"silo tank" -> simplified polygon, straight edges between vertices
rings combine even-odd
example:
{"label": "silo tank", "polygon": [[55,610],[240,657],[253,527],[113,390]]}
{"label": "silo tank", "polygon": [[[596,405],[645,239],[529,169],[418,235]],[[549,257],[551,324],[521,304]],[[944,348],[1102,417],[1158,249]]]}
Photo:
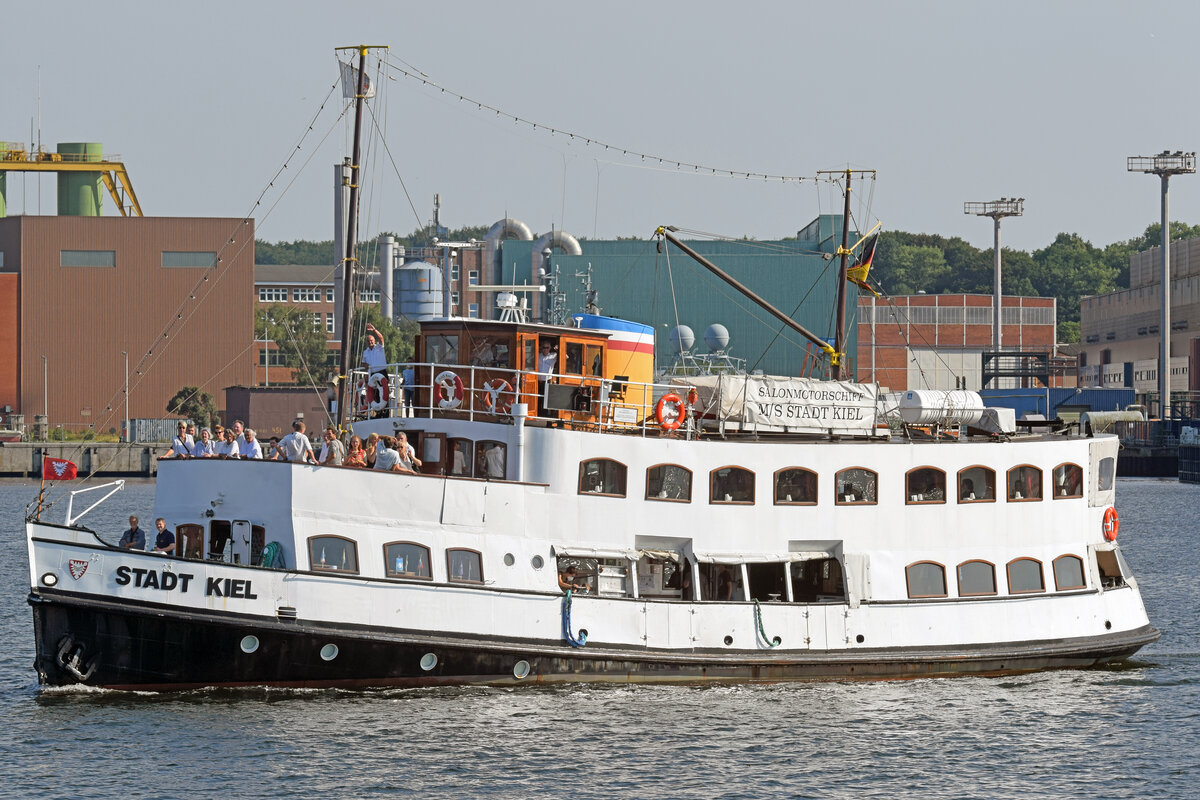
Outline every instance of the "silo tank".
{"label": "silo tank", "polygon": [[413,261],[405,264],[395,271],[397,303],[399,314],[406,318],[419,321],[440,318],[442,314],[442,269],[425,261]]}

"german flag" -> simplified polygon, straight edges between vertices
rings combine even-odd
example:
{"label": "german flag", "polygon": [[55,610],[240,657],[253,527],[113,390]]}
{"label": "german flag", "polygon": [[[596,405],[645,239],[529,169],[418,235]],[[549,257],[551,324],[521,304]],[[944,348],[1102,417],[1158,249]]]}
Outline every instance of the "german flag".
{"label": "german flag", "polygon": [[852,266],[847,271],[847,280],[877,297],[882,295],[868,284],[867,279],[872,263],[879,234],[876,234],[866,242]]}

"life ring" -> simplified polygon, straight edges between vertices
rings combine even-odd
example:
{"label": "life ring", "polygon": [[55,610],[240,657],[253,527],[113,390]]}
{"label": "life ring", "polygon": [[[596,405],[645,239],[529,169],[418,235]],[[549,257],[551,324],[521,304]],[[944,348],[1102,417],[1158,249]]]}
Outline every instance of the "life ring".
{"label": "life ring", "polygon": [[377,372],[371,374],[367,381],[367,385],[372,392],[374,400],[368,403],[370,410],[377,411],[384,409],[387,405],[389,397],[388,384],[386,374]]}
{"label": "life ring", "polygon": [[438,406],[443,409],[453,409],[459,407],[462,401],[464,393],[463,381],[453,372],[448,369],[437,374],[434,381],[438,396]]}
{"label": "life ring", "polygon": [[682,399],[676,394],[668,393],[660,398],[656,406],[656,419],[661,429],[668,431],[672,431],[678,428],[682,421],[684,408]]}
{"label": "life ring", "polygon": [[484,396],[483,401],[486,408],[489,412],[500,414],[509,413],[514,399],[513,387],[504,379],[498,378],[483,383]]}
{"label": "life ring", "polygon": [[1119,531],[1119,517],[1116,511],[1115,507],[1110,506],[1105,510],[1103,518],[1102,529],[1104,537],[1108,542],[1113,542],[1117,539]]}

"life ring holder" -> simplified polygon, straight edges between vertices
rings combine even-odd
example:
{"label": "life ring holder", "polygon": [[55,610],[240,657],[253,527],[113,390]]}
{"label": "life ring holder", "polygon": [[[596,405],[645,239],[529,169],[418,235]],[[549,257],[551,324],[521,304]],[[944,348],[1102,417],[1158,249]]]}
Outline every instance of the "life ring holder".
{"label": "life ring holder", "polygon": [[[483,403],[488,412],[496,414],[505,414],[510,413],[515,396],[512,385],[502,378],[497,378],[486,382],[481,386],[484,391]],[[507,394],[508,400],[504,399]]]}
{"label": "life ring holder", "polygon": [[1102,526],[1102,531],[1105,539],[1110,542],[1115,542],[1118,536],[1120,523],[1118,514],[1114,506],[1110,506],[1104,511]]}
{"label": "life ring holder", "polygon": [[676,393],[669,393],[662,396],[656,405],[655,416],[660,428],[665,431],[673,431],[679,428],[684,415],[684,402]]}
{"label": "life ring holder", "polygon": [[434,379],[434,386],[438,396],[438,404],[439,408],[448,410],[457,408],[461,405],[464,394],[464,386],[460,377],[451,370],[444,370],[436,375]]}

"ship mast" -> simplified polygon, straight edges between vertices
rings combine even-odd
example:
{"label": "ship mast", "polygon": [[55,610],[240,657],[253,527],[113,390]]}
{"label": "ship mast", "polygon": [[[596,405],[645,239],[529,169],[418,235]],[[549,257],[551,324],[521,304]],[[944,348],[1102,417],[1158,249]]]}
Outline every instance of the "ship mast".
{"label": "ship mast", "polygon": [[345,238],[345,254],[342,265],[344,272],[341,315],[342,319],[339,368],[337,380],[335,425],[340,432],[345,417],[344,412],[350,368],[350,344],[353,318],[354,278],[357,262],[356,254],[358,197],[360,185],[361,134],[363,105],[369,89],[365,71],[367,51],[371,49],[387,49],[387,46],[360,46],[340,47],[334,50],[358,50],[359,62],[356,77],[355,102],[355,117],[352,156],[350,166],[350,187],[348,217]]}
{"label": "ship mast", "polygon": [[830,358],[832,379],[838,380],[842,378],[846,344],[845,308],[847,291],[848,258],[852,253],[849,243],[851,180],[854,172],[875,176],[875,170],[853,170],[849,169],[834,171],[819,170],[817,175],[828,174],[841,174],[845,177],[844,196],[844,207],[841,243],[836,253],[841,257],[837,285],[838,294],[837,299],[835,337],[832,354]]}

